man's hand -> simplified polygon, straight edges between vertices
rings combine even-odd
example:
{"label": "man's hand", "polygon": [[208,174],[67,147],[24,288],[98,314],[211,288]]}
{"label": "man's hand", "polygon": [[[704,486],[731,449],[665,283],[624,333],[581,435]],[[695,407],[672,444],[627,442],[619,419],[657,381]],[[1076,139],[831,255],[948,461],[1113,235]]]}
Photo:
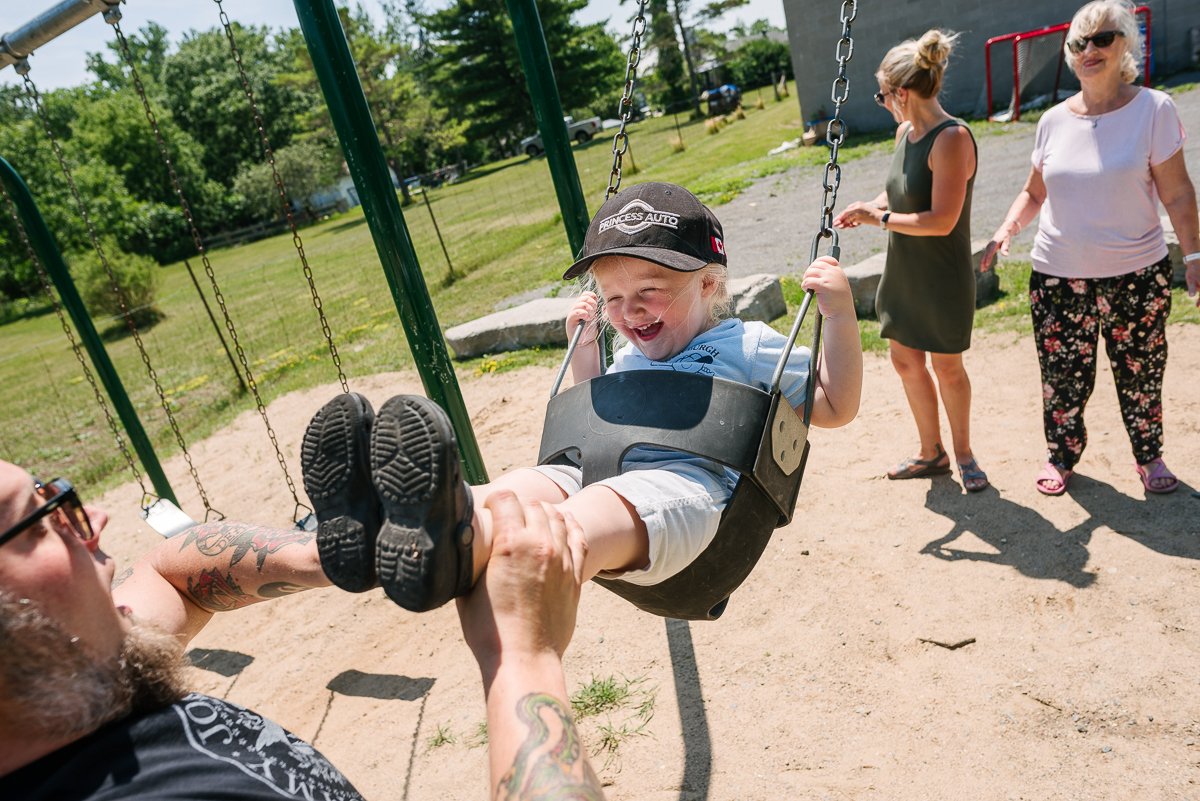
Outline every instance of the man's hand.
{"label": "man's hand", "polygon": [[586,547],[582,530],[573,518],[551,505],[537,502],[522,505],[512,493],[496,492],[485,502],[493,521],[493,542],[489,564],[470,595],[457,601],[465,640],[479,662],[487,700],[490,774],[494,799],[604,799],[600,783],[588,762],[586,752],[572,720],[561,659],[574,630]]}
{"label": "man's hand", "polygon": [[560,659],[572,637],[580,593],[586,544],[579,523],[550,504],[535,502],[522,505],[513,493],[497,492],[486,501],[492,515],[494,536],[488,568],[471,593],[457,602],[464,635],[486,678],[505,660],[533,658],[552,654]]}

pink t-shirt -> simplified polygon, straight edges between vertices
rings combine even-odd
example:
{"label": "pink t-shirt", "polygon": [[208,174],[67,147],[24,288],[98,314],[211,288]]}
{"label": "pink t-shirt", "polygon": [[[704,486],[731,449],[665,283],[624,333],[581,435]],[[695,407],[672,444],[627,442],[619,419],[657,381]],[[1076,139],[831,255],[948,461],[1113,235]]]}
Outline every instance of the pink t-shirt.
{"label": "pink t-shirt", "polygon": [[1102,278],[1126,274],[1156,263],[1167,254],[1150,167],[1166,161],[1180,149],[1186,136],[1173,101],[1165,92],[1140,87],[1137,95],[1122,108],[1096,116],[1076,115],[1063,102],[1048,110],[1039,121],[1031,161],[1041,173],[1047,192],[1031,254],[1034,270],[1059,277]]}

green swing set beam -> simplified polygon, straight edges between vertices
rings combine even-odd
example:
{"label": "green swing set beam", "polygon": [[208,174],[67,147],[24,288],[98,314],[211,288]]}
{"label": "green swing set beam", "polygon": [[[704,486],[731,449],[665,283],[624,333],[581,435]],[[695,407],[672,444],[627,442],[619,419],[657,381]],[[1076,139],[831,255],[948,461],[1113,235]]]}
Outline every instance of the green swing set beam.
{"label": "green swing set beam", "polygon": [[545,153],[558,200],[572,255],[580,253],[590,220],[571,147],[560,98],[535,0],[506,0],[535,117],[545,148]]}
{"label": "green swing set beam", "polygon": [[[301,30],[354,183],[415,362],[429,397],[446,410],[455,429],[466,478],[472,485],[488,481],[478,447],[403,213],[389,177],[390,173],[341,23],[332,0],[294,0]],[[572,252],[580,250],[589,220],[567,133],[541,24],[533,0],[507,0],[523,64]]]}
{"label": "green swing set beam", "polygon": [[0,179],[13,202],[32,247],[58,291],[63,305],[71,317],[79,336],[88,352],[94,367],[158,496],[179,505],[148,437],[71,278],[66,264],[24,180],[4,158],[0,157]]}
{"label": "green swing set beam", "polygon": [[472,484],[486,483],[487,476],[461,392],[419,264],[416,252],[390,177],[390,172],[333,0],[294,0],[301,30],[363,209],[376,249],[415,362],[428,396],[446,411],[454,427],[466,479]]}

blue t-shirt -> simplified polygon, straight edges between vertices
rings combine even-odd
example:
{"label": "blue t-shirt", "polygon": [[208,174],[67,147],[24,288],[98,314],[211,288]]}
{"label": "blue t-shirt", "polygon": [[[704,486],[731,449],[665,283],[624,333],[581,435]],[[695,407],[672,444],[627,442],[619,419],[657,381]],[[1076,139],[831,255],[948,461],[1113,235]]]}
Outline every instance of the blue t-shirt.
{"label": "blue t-shirt", "polygon": [[[697,336],[678,354],[666,361],[653,361],[644,356],[631,342],[616,351],[609,373],[639,370],[671,370],[694,373],[726,379],[769,391],[776,367],[787,341],[786,337],[763,323],[732,318],[725,320]],[[811,353],[809,348],[795,345],[789,355],[780,387],[784,397],[795,409],[804,403],[810,369]],[[684,461],[698,464],[720,476],[723,472],[731,490],[737,479],[737,474],[708,460],[658,448],[640,447],[630,451],[622,462],[624,466],[647,466],[670,461]]]}
{"label": "blue t-shirt", "polygon": [[[787,338],[761,322],[745,322],[731,317],[695,337],[679,354],[664,362],[647,359],[633,344],[626,344],[614,354],[614,361],[608,372],[650,369],[669,370],[695,373],[727,379],[768,391]],[[795,409],[804,403],[811,357],[810,348],[796,345],[790,354],[781,383],[782,394]]]}

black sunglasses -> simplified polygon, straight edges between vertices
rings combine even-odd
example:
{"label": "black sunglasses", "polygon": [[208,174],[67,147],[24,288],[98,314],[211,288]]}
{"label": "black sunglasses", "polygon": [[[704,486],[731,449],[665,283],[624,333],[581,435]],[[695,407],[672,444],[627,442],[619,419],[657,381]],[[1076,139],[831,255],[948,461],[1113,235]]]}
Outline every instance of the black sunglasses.
{"label": "black sunglasses", "polygon": [[885,100],[886,97],[894,93],[894,89],[887,92],[879,91],[875,92],[873,96],[876,103],[881,106],[886,107]]}
{"label": "black sunglasses", "polygon": [[1084,52],[1089,41],[1101,50],[1111,46],[1117,36],[1124,36],[1124,32],[1113,30],[1095,33],[1089,36],[1085,36],[1067,41],[1067,45],[1070,51],[1075,54],[1080,54]]}
{"label": "black sunglasses", "polygon": [[46,502],[23,519],[0,535],[0,545],[3,545],[42,519],[60,510],[69,528],[65,530],[59,525],[60,532],[72,534],[85,542],[91,541],[96,535],[86,512],[72,484],[65,479],[57,478],[44,484],[35,481],[35,490]]}

